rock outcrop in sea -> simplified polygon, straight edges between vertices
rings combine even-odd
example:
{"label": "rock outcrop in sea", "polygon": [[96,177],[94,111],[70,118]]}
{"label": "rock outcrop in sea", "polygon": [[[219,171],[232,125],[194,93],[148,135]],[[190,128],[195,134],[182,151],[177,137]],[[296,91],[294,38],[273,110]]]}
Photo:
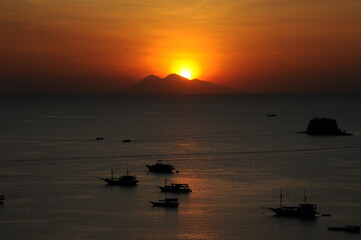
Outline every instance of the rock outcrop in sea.
{"label": "rock outcrop in sea", "polygon": [[316,118],[311,119],[305,132],[302,132],[312,135],[329,135],[348,136],[353,135],[352,133],[348,133],[338,127],[336,120],[329,118],[320,118],[316,117]]}

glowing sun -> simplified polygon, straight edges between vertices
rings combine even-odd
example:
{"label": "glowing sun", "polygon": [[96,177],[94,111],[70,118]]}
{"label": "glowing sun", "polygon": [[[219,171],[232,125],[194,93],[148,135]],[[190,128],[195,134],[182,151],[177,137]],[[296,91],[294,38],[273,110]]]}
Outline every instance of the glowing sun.
{"label": "glowing sun", "polygon": [[179,74],[179,75],[188,79],[191,79],[192,73],[187,69],[183,69],[185,70],[181,70]]}
{"label": "glowing sun", "polygon": [[199,66],[197,62],[191,60],[185,59],[180,59],[182,60],[177,60],[173,62],[170,71],[171,69],[171,72],[175,73],[181,76],[190,80],[198,77],[199,75]]}

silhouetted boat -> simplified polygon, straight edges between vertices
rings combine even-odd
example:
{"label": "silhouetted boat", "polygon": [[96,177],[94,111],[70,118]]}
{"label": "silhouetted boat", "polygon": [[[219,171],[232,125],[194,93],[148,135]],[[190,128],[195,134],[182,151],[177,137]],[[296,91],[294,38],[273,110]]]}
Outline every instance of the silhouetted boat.
{"label": "silhouetted boat", "polygon": [[185,193],[192,192],[188,184],[183,184],[171,183],[171,185],[166,185],[166,181],[168,180],[165,180],[165,182],[164,186],[157,186],[159,187],[161,191],[165,192],[180,193]]}
{"label": "silhouetted boat", "polygon": [[124,143],[127,142],[131,142],[131,139],[124,139],[123,141]]}
{"label": "silhouetted boat", "polygon": [[276,117],[276,114],[272,114],[274,113],[270,114],[267,114],[267,117]]}
{"label": "silhouetted boat", "polygon": [[0,203],[4,203],[3,202],[5,198],[4,194],[3,194],[1,195],[0,196]]}
{"label": "silhouetted boat", "polygon": [[166,198],[163,200],[164,199],[160,200],[156,201],[158,202],[150,201],[153,205],[153,206],[170,207],[178,207],[179,203],[177,198]]}
{"label": "silhouetted boat", "polygon": [[96,140],[104,140],[104,138],[102,137],[97,137]]}
{"label": "silhouetted boat", "polygon": [[265,208],[272,211],[278,216],[288,217],[309,218],[314,218],[317,213],[317,205],[315,204],[311,204],[307,203],[307,199],[305,193],[304,196],[304,204],[300,204],[297,206],[283,206],[282,201],[282,192],[280,192],[280,207],[276,208]]}
{"label": "silhouetted boat", "polygon": [[126,171],[127,175],[121,176],[118,177],[120,178],[114,178],[113,175],[113,169],[111,169],[111,178],[98,178],[101,179],[110,185],[114,185],[129,186],[135,186],[139,182],[136,178],[136,176],[129,175],[128,170]]}
{"label": "silhouetted boat", "polygon": [[328,227],[327,226],[328,230],[333,231],[342,231],[356,233],[360,233],[360,226],[345,226],[343,227]]}
{"label": "silhouetted boat", "polygon": [[146,165],[149,170],[149,171],[153,172],[166,173],[171,173],[175,168],[174,166],[170,164],[166,164],[159,162],[155,163],[157,164],[151,165]]}

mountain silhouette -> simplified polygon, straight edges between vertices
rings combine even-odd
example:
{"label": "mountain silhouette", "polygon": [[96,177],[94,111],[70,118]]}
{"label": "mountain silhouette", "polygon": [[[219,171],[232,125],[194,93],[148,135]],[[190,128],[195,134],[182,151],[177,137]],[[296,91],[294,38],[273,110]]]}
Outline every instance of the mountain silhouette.
{"label": "mountain silhouette", "polygon": [[171,74],[164,78],[160,78],[154,75],[150,75],[146,77],[142,80],[128,88],[123,91],[123,94],[151,95],[170,95],[193,94],[231,94],[235,92],[230,89],[226,87],[222,86],[209,82],[196,79],[190,80],[176,74]]}

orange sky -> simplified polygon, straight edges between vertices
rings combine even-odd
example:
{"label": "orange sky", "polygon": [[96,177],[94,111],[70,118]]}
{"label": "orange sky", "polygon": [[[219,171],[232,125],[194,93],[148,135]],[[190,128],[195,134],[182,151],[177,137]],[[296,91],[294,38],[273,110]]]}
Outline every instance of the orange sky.
{"label": "orange sky", "polygon": [[113,0],[2,0],[0,4],[0,70],[1,94],[16,93],[111,93],[147,76],[153,74],[163,77],[173,72],[179,73],[181,67],[191,68],[193,77],[232,87],[246,93],[285,92],[361,91],[361,0],[355,0],[218,0],[139,0],[135,1]]}

